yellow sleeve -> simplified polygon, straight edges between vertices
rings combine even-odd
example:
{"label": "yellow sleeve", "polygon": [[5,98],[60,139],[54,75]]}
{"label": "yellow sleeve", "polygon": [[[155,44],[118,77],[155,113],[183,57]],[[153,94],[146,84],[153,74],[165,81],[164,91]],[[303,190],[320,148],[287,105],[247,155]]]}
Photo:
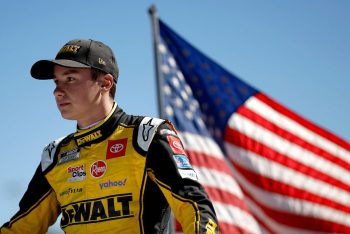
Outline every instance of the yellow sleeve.
{"label": "yellow sleeve", "polygon": [[39,166],[35,173],[35,174],[30,183],[26,192],[21,200],[19,204],[20,209],[11,219],[11,220],[3,225],[0,229],[0,233],[4,234],[11,233],[24,233],[37,234],[46,233],[48,229],[56,220],[59,215],[60,211],[56,196],[41,170],[41,167]]}

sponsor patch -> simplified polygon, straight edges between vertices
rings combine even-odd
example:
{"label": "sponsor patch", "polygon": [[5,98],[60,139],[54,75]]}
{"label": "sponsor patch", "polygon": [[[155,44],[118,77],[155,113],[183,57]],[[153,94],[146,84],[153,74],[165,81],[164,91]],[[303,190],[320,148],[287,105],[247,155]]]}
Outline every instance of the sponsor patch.
{"label": "sponsor patch", "polygon": [[177,137],[168,135],[167,138],[170,146],[172,150],[175,154],[181,154],[185,155],[186,154],[182,146],[182,144],[179,138]]}
{"label": "sponsor patch", "polygon": [[61,153],[59,157],[58,164],[61,164],[67,162],[76,160],[80,158],[80,153],[79,148],[74,148],[74,149]]}
{"label": "sponsor patch", "polygon": [[192,168],[192,167],[190,163],[189,158],[185,155],[173,155],[173,157],[176,163],[178,168],[184,169],[188,168]]}
{"label": "sponsor patch", "polygon": [[65,205],[61,207],[62,216],[60,226],[64,228],[71,225],[93,223],[100,222],[104,222],[110,220],[129,218],[134,217],[134,212],[130,209],[131,207],[130,203],[134,200],[131,193],[126,193],[124,194],[117,194],[101,198],[86,200]]}
{"label": "sponsor patch", "polygon": [[59,193],[59,194],[61,197],[67,195],[74,193],[79,193],[83,191],[83,188],[68,188],[62,192]]}
{"label": "sponsor patch", "polygon": [[88,142],[89,142],[93,141],[102,137],[102,133],[101,130],[99,130],[97,131],[92,133],[88,135],[81,137],[76,140],[77,141],[77,145],[80,146]]}
{"label": "sponsor patch", "polygon": [[108,143],[107,150],[106,159],[116,158],[118,157],[125,156],[126,152],[127,142],[128,144],[128,139],[126,138],[122,139],[116,140],[109,140]]}
{"label": "sponsor patch", "polygon": [[90,172],[91,176],[95,177],[93,178],[98,178],[102,177],[105,173],[107,169],[107,165],[104,161],[100,160],[95,162],[90,166]]}
{"label": "sponsor patch", "polygon": [[118,187],[125,186],[126,184],[127,180],[126,178],[122,180],[114,181],[109,180],[106,182],[98,184],[100,185],[100,189],[102,189],[100,190],[112,187],[116,187],[120,186]]}
{"label": "sponsor patch", "polygon": [[177,135],[173,130],[165,129],[161,129],[160,131],[160,135],[170,135],[177,136]]}
{"label": "sponsor patch", "polygon": [[70,182],[73,182],[85,180],[86,176],[86,172],[84,166],[84,164],[80,164],[82,165],[72,166],[68,167],[67,169],[67,173],[70,174],[70,178],[68,178],[69,183]]}
{"label": "sponsor patch", "polygon": [[190,169],[191,170],[186,169],[188,170],[184,169],[180,169],[178,170],[182,178],[188,178],[196,181],[198,180],[197,175],[195,171]]}

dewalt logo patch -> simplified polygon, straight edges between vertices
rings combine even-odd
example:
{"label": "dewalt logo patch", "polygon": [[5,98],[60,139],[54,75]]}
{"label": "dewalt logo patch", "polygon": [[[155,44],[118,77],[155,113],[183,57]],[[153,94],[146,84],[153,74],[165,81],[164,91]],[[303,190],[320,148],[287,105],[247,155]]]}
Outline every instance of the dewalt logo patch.
{"label": "dewalt logo patch", "polygon": [[88,200],[70,204],[62,207],[62,212],[61,227],[63,228],[71,225],[100,222],[117,219],[128,218],[135,216],[130,209],[130,202],[133,200],[131,192],[126,194],[119,194],[98,199]]}
{"label": "dewalt logo patch", "polygon": [[97,131],[90,134],[77,139],[77,142],[78,146],[79,146],[87,142],[89,142],[97,139],[101,137],[102,137],[101,129]]}

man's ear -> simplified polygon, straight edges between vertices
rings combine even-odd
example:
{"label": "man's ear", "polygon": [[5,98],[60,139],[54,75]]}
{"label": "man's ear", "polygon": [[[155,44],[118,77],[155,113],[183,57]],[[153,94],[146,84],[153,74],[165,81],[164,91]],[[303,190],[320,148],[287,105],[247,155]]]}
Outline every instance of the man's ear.
{"label": "man's ear", "polygon": [[112,88],[114,81],[113,76],[110,74],[106,74],[99,79],[101,79],[99,83],[100,83],[101,88],[107,91],[108,91]]}

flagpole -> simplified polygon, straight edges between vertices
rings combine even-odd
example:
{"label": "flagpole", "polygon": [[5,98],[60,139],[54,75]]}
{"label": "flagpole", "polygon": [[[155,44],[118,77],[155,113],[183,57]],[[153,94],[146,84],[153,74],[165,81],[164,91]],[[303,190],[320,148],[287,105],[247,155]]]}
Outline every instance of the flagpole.
{"label": "flagpole", "polygon": [[165,118],[164,107],[164,100],[161,94],[161,89],[163,86],[163,79],[162,74],[160,70],[160,63],[161,65],[159,50],[158,51],[158,46],[160,41],[159,34],[159,27],[157,14],[157,10],[155,5],[151,5],[151,6],[148,11],[151,17],[152,25],[152,29],[154,52],[155,64],[156,78],[157,94],[158,110],[158,114],[161,118]]}
{"label": "flagpole", "polygon": [[[157,97],[158,107],[158,114],[162,119],[166,118],[164,110],[164,100],[162,95],[161,94],[162,89],[163,85],[163,79],[160,66],[161,62],[160,55],[158,48],[158,46],[160,43],[159,25],[158,21],[157,10],[155,5],[151,5],[148,11],[150,15],[152,23],[153,46],[154,48],[155,67],[156,75]],[[171,234],[175,232],[173,221],[174,219],[173,215],[171,215],[168,224],[168,229],[167,234]]]}

